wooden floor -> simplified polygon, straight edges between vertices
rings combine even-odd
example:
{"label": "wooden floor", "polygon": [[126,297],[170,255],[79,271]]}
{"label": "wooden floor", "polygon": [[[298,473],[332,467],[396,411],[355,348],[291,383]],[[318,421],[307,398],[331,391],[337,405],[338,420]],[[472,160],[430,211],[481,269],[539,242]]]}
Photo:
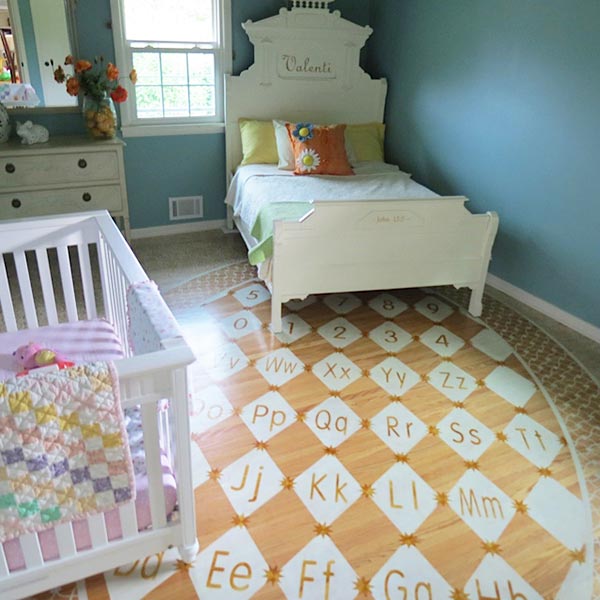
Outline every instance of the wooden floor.
{"label": "wooden floor", "polygon": [[591,529],[588,504],[577,475],[568,440],[542,390],[501,338],[445,301],[423,292],[340,294],[289,304],[283,334],[270,333],[268,293],[259,283],[248,283],[208,304],[200,319],[184,327],[199,358],[193,370],[192,431],[200,554],[191,568],[177,563],[174,549],[87,583],[88,598],[323,598],[475,599],[479,598],[583,600],[591,577]]}

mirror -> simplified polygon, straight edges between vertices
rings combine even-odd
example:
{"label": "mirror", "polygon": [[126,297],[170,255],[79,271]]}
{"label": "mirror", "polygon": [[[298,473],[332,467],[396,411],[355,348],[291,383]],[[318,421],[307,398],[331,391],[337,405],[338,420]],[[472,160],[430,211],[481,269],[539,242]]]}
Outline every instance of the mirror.
{"label": "mirror", "polygon": [[[33,92],[40,100],[36,107],[50,108],[63,107],[77,107],[78,99],[67,94],[64,86],[54,82],[53,71],[58,65],[62,65],[66,56],[70,54],[76,54],[74,18],[76,0],[0,0],[0,16],[2,63],[0,73],[0,89],[8,89],[4,84],[30,84],[33,90],[29,86],[12,87],[16,92],[14,96],[27,98],[28,91]],[[28,106],[25,100],[22,106]]]}

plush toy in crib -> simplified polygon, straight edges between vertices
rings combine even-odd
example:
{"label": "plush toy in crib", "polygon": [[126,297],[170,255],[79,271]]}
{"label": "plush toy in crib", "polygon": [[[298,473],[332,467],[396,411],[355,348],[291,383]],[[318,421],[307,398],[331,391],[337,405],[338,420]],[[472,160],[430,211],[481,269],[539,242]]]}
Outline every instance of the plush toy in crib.
{"label": "plush toy in crib", "polygon": [[19,375],[28,373],[31,370],[39,368],[48,367],[54,365],[60,369],[73,366],[73,362],[69,361],[57,351],[47,348],[33,342],[28,343],[28,344],[21,346],[14,351],[13,355],[23,370],[19,374]]}

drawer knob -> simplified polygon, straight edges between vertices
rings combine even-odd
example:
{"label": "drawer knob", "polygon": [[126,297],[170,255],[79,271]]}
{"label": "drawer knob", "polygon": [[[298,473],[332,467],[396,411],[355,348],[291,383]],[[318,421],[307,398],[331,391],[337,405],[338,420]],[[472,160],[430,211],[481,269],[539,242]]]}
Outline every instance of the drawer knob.
{"label": "drawer knob", "polygon": [[22,203],[21,202],[18,198],[14,198],[11,203],[14,208],[20,208]]}
{"label": "drawer knob", "polygon": [[86,168],[87,166],[87,161],[84,159],[79,159],[78,164],[78,166],[82,169]]}
{"label": "drawer knob", "polygon": [[10,163],[8,163],[5,165],[5,169],[7,173],[14,173],[16,169],[14,164]]}
{"label": "drawer knob", "polygon": [[84,202],[90,202],[92,197],[90,193],[86,192],[84,194],[83,192],[82,198]]}

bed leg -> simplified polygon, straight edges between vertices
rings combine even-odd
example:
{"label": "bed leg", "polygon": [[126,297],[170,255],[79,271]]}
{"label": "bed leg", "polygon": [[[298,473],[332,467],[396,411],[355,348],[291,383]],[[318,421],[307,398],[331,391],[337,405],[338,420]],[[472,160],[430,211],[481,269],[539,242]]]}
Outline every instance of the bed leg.
{"label": "bed leg", "polygon": [[480,285],[472,288],[469,305],[468,309],[470,314],[476,317],[481,316],[482,312],[482,300],[484,289],[484,284]]}
{"label": "bed leg", "polygon": [[178,550],[182,560],[187,563],[192,563],[195,559],[199,551],[199,543],[196,538],[194,544],[186,546],[179,546]]}
{"label": "bed leg", "polygon": [[271,298],[271,328],[273,333],[277,333],[281,332],[282,328],[282,303],[277,297],[273,296]]}
{"label": "bed leg", "polygon": [[233,217],[233,209],[231,206],[227,205],[227,209],[226,224],[228,230],[233,230],[234,226]]}

